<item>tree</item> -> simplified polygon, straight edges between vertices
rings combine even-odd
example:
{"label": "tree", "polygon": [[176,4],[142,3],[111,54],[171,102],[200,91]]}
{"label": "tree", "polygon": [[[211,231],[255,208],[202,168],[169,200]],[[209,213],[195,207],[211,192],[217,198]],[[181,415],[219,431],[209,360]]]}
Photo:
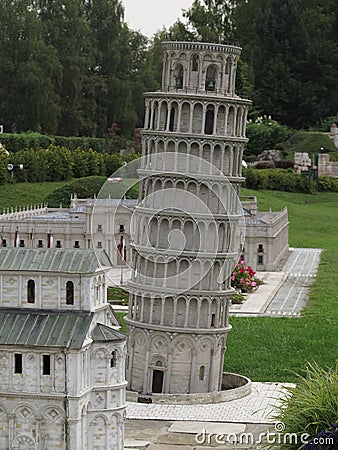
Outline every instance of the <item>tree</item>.
{"label": "tree", "polygon": [[[76,135],[80,134],[82,123],[86,123],[86,130],[89,135],[95,134],[95,122],[89,126],[87,117],[83,116],[89,108],[84,108],[83,100],[88,92],[88,86],[91,80],[91,69],[94,64],[94,49],[91,31],[83,11],[83,0],[38,0],[37,11],[45,31],[45,40],[49,46],[53,47],[57,52],[62,69],[62,76],[60,90],[61,115],[57,132],[62,135]],[[89,87],[94,90],[98,85],[94,84]]]}
{"label": "tree", "polygon": [[264,114],[270,115],[277,120],[290,126],[301,127],[305,124],[307,117],[301,106],[304,101],[304,90],[307,95],[312,95],[310,85],[304,85],[304,72],[300,69],[304,66],[309,46],[309,39],[301,20],[299,0],[286,0],[282,3],[278,0],[269,0],[262,9],[255,25],[257,40],[257,45],[253,61],[253,66],[255,75],[254,88],[254,99]]}
{"label": "tree", "polygon": [[59,96],[56,88],[60,77],[61,68],[55,50],[47,45],[44,39],[43,28],[35,11],[31,7],[31,2],[26,0],[3,0],[0,4],[0,37],[2,44],[0,51],[1,64],[0,69],[0,119],[8,131],[39,130],[52,133],[56,131],[59,112]]}
{"label": "tree", "polygon": [[233,26],[231,17],[235,2],[231,0],[194,0],[192,7],[183,12],[183,16],[187,18],[190,25],[197,35],[199,39],[205,42],[223,42],[233,37]]}

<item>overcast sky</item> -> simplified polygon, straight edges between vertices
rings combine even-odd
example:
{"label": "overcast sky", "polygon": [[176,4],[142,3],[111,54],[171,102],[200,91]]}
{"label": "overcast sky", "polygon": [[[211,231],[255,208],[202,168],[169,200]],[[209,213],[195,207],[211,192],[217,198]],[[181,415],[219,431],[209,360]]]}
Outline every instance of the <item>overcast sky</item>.
{"label": "overcast sky", "polygon": [[182,19],[182,9],[188,9],[192,4],[194,0],[122,0],[125,10],[125,20],[130,28],[134,30],[139,30],[143,34],[150,37],[158,30],[162,29],[163,25],[167,28],[173,24],[176,20],[178,18]]}

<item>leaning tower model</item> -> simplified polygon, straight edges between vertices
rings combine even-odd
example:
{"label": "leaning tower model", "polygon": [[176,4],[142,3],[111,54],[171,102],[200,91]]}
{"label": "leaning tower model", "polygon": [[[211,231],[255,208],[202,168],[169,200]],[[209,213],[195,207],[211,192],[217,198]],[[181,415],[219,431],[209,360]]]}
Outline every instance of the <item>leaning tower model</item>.
{"label": "leaning tower model", "polygon": [[171,394],[204,393],[221,390],[227,332],[232,328],[228,322],[228,312],[232,290],[229,276],[239,252],[238,236],[240,214],[239,191],[243,179],[241,175],[242,157],[244,148],[246,116],[250,102],[235,94],[236,68],[241,49],[234,45],[182,42],[165,42],[162,84],[161,91],[146,93],[146,106],[145,125],[142,134],[142,160],[140,170],[140,195],[133,219],[134,238],[132,254],[132,276],[129,284],[130,296],[127,323],[129,339],[129,360],[127,376],[130,390],[146,395],[157,393]]}

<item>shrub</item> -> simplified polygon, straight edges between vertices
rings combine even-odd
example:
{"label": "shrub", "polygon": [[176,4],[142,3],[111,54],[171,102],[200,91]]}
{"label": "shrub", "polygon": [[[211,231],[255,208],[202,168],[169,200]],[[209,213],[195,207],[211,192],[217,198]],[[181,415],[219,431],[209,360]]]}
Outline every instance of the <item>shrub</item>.
{"label": "shrub", "polygon": [[318,190],[321,191],[325,191],[338,192],[338,179],[332,177],[326,176],[320,176],[318,180]]}
{"label": "shrub", "polygon": [[107,290],[107,298],[108,302],[120,304],[124,305],[128,305],[129,295],[129,293],[125,290],[121,288],[117,287],[108,287]]}
{"label": "shrub", "polygon": [[53,145],[59,147],[63,147],[72,150],[79,148],[85,150],[92,149],[98,152],[105,152],[105,139],[101,138],[81,137],[51,136],[45,135],[35,132],[28,132],[26,133],[15,134],[9,133],[3,133],[1,136],[1,143],[5,146],[7,150],[13,153],[30,149],[34,149],[37,150],[42,148],[46,149]]}
{"label": "shrub", "polygon": [[15,134],[7,133],[3,133],[1,136],[1,142],[6,148],[10,152],[14,153],[32,148],[36,149],[41,148],[47,148],[51,145],[53,145],[55,141],[53,137],[45,135],[35,132],[28,132],[26,133]]}
{"label": "shrub", "polygon": [[98,194],[102,186],[106,181],[106,177],[96,176],[90,177],[80,178],[74,181],[69,183],[62,187],[57,189],[50,194],[45,198],[45,202],[47,202],[50,207],[58,208],[61,203],[63,207],[68,207],[70,203],[70,198],[73,193],[77,194],[78,198],[91,198],[95,195]]}
{"label": "shrub", "polygon": [[294,168],[294,164],[293,161],[287,160],[283,160],[281,161],[277,161],[275,162],[275,166],[276,168],[287,169],[291,168],[292,169]]}
{"label": "shrub", "polygon": [[246,176],[245,187],[252,189],[261,189],[278,190],[291,192],[314,193],[314,184],[302,175],[282,169],[248,169],[242,173]]}
{"label": "shrub", "polygon": [[0,185],[6,183],[8,179],[8,175],[7,166],[10,161],[6,151],[3,147],[0,147]]}
{"label": "shrub", "polygon": [[274,168],[275,165],[273,161],[261,161],[263,162],[258,162],[254,165],[255,169],[261,170],[262,169]]}
{"label": "shrub", "polygon": [[[312,364],[308,363],[304,376],[297,375],[299,380],[295,388],[287,388],[290,395],[286,396],[278,408],[277,413],[274,419],[283,423],[284,431],[281,432],[285,437],[281,439],[280,450],[298,450],[299,448],[316,450],[333,449],[337,448],[338,440],[338,436],[336,432],[336,442],[331,446],[326,446],[316,445],[314,439],[319,436],[329,435],[334,433],[333,426],[337,425],[338,411],[338,363],[335,369],[324,369],[320,367],[315,363]],[[309,435],[307,445],[301,446],[301,437],[305,433]],[[286,438],[291,433],[295,433],[299,439],[291,441]]]}
{"label": "shrub", "polygon": [[246,130],[247,137],[250,139],[246,146],[245,155],[257,155],[267,149],[275,148],[276,144],[282,143],[288,140],[294,132],[294,131],[284,125],[282,125],[272,119],[260,118],[254,122],[248,123]]}

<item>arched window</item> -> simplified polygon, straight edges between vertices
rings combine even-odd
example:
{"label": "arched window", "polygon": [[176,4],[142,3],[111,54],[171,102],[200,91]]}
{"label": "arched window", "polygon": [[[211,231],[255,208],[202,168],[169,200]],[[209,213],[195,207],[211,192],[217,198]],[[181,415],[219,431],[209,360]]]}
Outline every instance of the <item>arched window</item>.
{"label": "arched window", "polygon": [[175,109],[176,108],[172,107],[170,112],[169,127],[169,131],[174,131],[175,114]]}
{"label": "arched window", "polygon": [[214,124],[214,110],[212,109],[208,109],[206,112],[205,128],[204,132],[209,135],[213,134]]}
{"label": "arched window", "polygon": [[30,303],[35,303],[35,281],[31,279],[29,279],[27,285],[27,302]]}
{"label": "arched window", "polygon": [[198,65],[199,59],[198,55],[194,54],[192,58],[192,71],[198,71]]}
{"label": "arched window", "polygon": [[213,91],[215,90],[216,82],[216,70],[213,66],[209,66],[206,73],[205,87],[206,91]]}
{"label": "arched window", "polygon": [[202,365],[200,368],[199,373],[199,379],[200,381],[204,381],[205,379],[205,366]]}
{"label": "arched window", "polygon": [[176,73],[175,79],[176,83],[176,88],[181,89],[183,88],[183,66],[181,65],[180,64]]}
{"label": "arched window", "polygon": [[71,281],[67,281],[66,286],[66,304],[69,305],[73,305],[74,303],[74,283]]}
{"label": "arched window", "polygon": [[117,354],[115,350],[114,349],[111,353],[110,366],[111,368],[115,368],[117,363]]}

